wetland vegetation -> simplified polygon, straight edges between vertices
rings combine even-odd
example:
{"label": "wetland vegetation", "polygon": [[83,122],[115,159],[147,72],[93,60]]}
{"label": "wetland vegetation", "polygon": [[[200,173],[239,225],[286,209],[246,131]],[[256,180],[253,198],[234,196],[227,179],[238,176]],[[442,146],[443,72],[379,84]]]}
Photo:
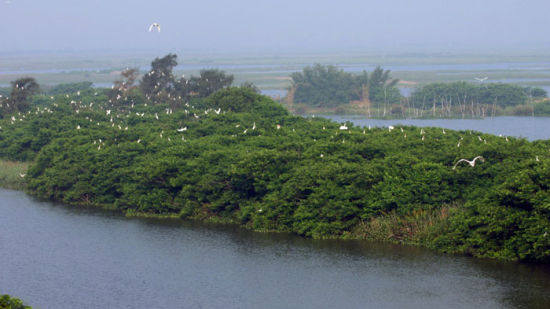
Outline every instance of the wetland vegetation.
{"label": "wetland vegetation", "polygon": [[[460,131],[404,126],[370,129],[320,118],[305,118],[292,115],[279,103],[259,94],[250,84],[232,88],[232,77],[219,70],[204,70],[197,77],[176,78],[171,70],[177,64],[174,54],[153,61],[151,69],[138,85],[133,84],[132,74],[123,75],[114,89],[83,89],[70,94],[17,96],[18,100],[4,98],[0,124],[0,158],[30,163],[24,179],[26,191],[36,196],[73,205],[93,205],[118,210],[129,216],[171,217],[233,223],[258,231],[283,231],[314,238],[358,238],[420,245],[447,252],[510,260],[550,262],[550,190],[550,142],[498,136],[465,130]],[[452,168],[461,157],[469,159],[482,155],[485,160],[472,167],[466,164]]]}

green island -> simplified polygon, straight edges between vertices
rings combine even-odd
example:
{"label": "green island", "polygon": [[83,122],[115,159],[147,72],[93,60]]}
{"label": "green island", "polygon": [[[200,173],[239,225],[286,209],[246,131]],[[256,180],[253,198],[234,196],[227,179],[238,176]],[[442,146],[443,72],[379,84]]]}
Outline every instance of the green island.
{"label": "green island", "polygon": [[[314,238],[365,239],[423,246],[444,252],[498,259],[549,263],[550,257],[550,141],[535,141],[475,132],[401,126],[371,129],[314,117],[305,118],[293,115],[278,102],[259,94],[251,83],[232,88],[233,77],[217,70],[203,70],[198,77],[176,79],[172,73],[176,58],[171,55],[153,61],[151,71],[135,86],[137,71],[125,70],[112,89],[72,88],[71,93],[37,94],[38,86],[31,77],[14,81],[11,93],[0,102],[0,157],[4,160],[1,179],[38,197],[75,206],[90,205],[117,210],[126,215],[190,219],[237,224],[256,231],[287,232]],[[470,160],[482,156],[472,165],[459,159]]]}

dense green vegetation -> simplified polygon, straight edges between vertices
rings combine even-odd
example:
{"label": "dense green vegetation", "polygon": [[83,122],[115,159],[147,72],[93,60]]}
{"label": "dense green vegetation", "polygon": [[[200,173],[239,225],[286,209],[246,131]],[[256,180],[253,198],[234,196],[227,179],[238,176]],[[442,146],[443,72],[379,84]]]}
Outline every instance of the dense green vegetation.
{"label": "dense green vegetation", "polygon": [[[117,209],[128,215],[177,217],[236,223],[255,230],[286,231],[314,238],[361,238],[419,244],[446,252],[466,253],[475,256],[514,260],[550,262],[550,141],[529,142],[523,139],[500,137],[477,132],[408,127],[365,129],[320,118],[303,118],[290,115],[281,105],[247,87],[223,88],[206,97],[192,96],[187,100],[162,94],[143,94],[140,88],[122,89],[122,96],[109,99],[109,91],[84,90],[78,93],[45,98],[25,113],[15,112],[0,120],[0,157],[11,160],[32,161],[25,178],[28,191],[37,196],[73,205],[88,204]],[[470,159],[482,155],[486,160],[471,167],[464,163],[452,168],[460,158]]]}
{"label": "dense green vegetation", "polygon": [[[474,84],[463,82],[456,82],[452,83],[432,83],[420,88],[413,92],[410,99],[407,103],[409,107],[418,109],[422,112],[428,111],[428,114],[435,117],[450,117],[454,115],[477,117],[484,117],[490,115],[502,114],[503,110],[521,106],[532,102],[532,100],[545,98],[548,94],[543,89],[527,87],[525,88],[515,85],[498,83],[478,84]],[[533,111],[532,106],[529,106],[529,116]]]}
{"label": "dense green vegetation", "polygon": [[396,85],[399,80],[390,78],[390,71],[378,67],[369,74],[364,71],[360,74],[351,74],[335,67],[317,64],[310,67],[305,67],[302,72],[291,73],[292,84],[287,99],[292,109],[299,114],[310,113],[324,113],[328,112],[341,113],[364,114],[370,117],[412,117],[416,118],[429,117],[483,117],[501,115],[549,115],[548,111],[539,102],[548,96],[544,89],[533,87],[521,87],[516,85],[500,83],[479,83],[475,84],[462,81],[449,83],[430,83],[418,88],[408,97],[402,97]]}
{"label": "dense green vegetation", "polygon": [[0,295],[0,309],[32,309],[32,307],[23,304],[23,303],[24,302],[19,299],[6,294],[2,295]]}
{"label": "dense green vegetation", "polygon": [[302,103],[313,106],[322,107],[332,107],[348,103],[352,101],[373,102],[381,106],[384,104],[399,102],[401,96],[396,86],[398,80],[390,78],[389,71],[385,71],[378,66],[370,75],[365,71],[358,75],[354,75],[330,65],[326,66],[319,64],[309,67],[305,67],[302,72],[298,72],[291,74],[292,82],[292,87],[291,91],[294,103]]}

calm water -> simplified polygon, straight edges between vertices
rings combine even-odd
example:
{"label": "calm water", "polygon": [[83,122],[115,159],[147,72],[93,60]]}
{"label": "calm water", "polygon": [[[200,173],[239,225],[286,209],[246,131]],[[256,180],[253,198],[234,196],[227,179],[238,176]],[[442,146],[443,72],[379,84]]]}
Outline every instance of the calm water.
{"label": "calm water", "polygon": [[546,139],[550,139],[550,117],[500,117],[480,119],[400,119],[390,120],[368,119],[363,117],[353,116],[340,116],[330,115],[321,117],[332,119],[337,122],[342,122],[349,121],[358,126],[386,127],[390,125],[411,125],[421,127],[439,127],[457,130],[473,130],[496,135],[502,134],[504,136],[524,137],[529,140]]}
{"label": "calm water", "polygon": [[0,189],[0,292],[18,296],[37,308],[335,308],[550,308],[550,267],[507,263],[438,254],[429,250],[356,241],[316,241],[285,234],[255,233],[234,227],[184,222],[131,219],[100,211],[77,209],[35,200],[21,192]]}

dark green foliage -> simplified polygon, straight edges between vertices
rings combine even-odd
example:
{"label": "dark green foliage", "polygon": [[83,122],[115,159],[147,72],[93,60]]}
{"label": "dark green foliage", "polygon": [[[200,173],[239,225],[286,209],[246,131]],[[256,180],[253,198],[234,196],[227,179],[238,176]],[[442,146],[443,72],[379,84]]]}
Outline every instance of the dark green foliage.
{"label": "dark green foliage", "polygon": [[22,300],[19,299],[6,294],[2,295],[0,295],[0,309],[32,309],[32,307],[24,305]]}
{"label": "dark green foliage", "polygon": [[398,79],[391,80],[389,74],[389,70],[384,71],[382,68],[378,67],[369,75],[364,71],[358,75],[353,75],[331,65],[327,66],[317,64],[311,67],[305,67],[302,72],[298,72],[291,74],[294,90],[295,88],[294,99],[295,103],[303,103],[314,106],[325,107],[332,107],[348,103],[355,100],[368,100],[378,103],[392,103],[399,102],[400,96],[399,91],[396,86]]}
{"label": "dark green foliage", "polygon": [[50,88],[51,89],[45,89],[44,93],[47,95],[58,95],[63,94],[76,93],[79,91],[83,91],[92,88],[93,83],[88,81],[83,82],[73,83],[60,84]]}
{"label": "dark green foliage", "polygon": [[5,110],[8,112],[16,111],[20,112],[24,112],[28,110],[30,106],[31,96],[39,91],[39,86],[35,79],[31,77],[24,77],[11,82],[12,86],[11,92],[9,97],[4,104],[6,104]]}
{"label": "dark green foliage", "polygon": [[226,88],[215,93],[208,98],[208,106],[214,109],[220,109],[225,111],[240,112],[246,112],[258,114],[269,117],[278,117],[288,115],[287,111],[281,106],[277,104],[273,104],[273,101],[267,97],[259,94],[249,87],[234,87],[230,88]]}
{"label": "dark green foliage", "polygon": [[529,96],[533,98],[538,99],[547,98],[548,96],[548,95],[547,91],[541,88],[535,87],[524,87],[524,92]]}
{"label": "dark green foliage", "polygon": [[[28,191],[38,196],[71,204],[89,204],[118,209],[129,215],[168,216],[237,223],[257,230],[288,231],[314,238],[345,237],[373,237],[353,232],[378,218],[397,217],[414,229],[416,215],[423,222],[422,235],[407,238],[439,250],[504,259],[548,262],[550,258],[550,142],[498,137],[477,132],[408,127],[366,129],[347,124],[348,130],[339,130],[339,124],[320,118],[304,118],[292,116],[277,103],[247,87],[224,88],[207,97],[178,103],[183,108],[172,110],[169,104],[145,105],[143,95],[135,88],[135,105],[109,103],[105,92],[91,93],[87,90],[80,94],[41,99],[39,104],[26,113],[12,113],[0,121],[0,157],[15,160],[33,160],[25,178]],[[471,159],[479,154],[487,160],[471,167],[465,163],[452,168],[460,158]],[[398,235],[394,239],[405,239]]]}
{"label": "dark green foliage", "polygon": [[169,54],[161,58],[155,58],[151,64],[151,69],[148,73],[144,75],[140,83],[141,89],[145,95],[154,96],[161,94],[162,92],[169,93],[173,90],[175,81],[172,71],[177,64],[177,55],[173,54]]}
{"label": "dark green foliage", "polygon": [[412,94],[410,100],[410,106],[424,110],[433,110],[432,116],[436,116],[437,109],[437,116],[442,116],[449,117],[455,115],[468,115],[474,117],[484,117],[490,114],[494,115],[498,110],[522,105],[528,103],[530,93],[534,93],[540,96],[545,95],[539,88],[524,88],[515,85],[499,83],[481,84],[474,84],[463,82],[455,82],[451,83],[435,83],[429,84],[415,90]]}
{"label": "dark green foliage", "polygon": [[550,100],[546,100],[535,104],[534,107],[534,113],[539,116],[548,115],[550,115]]}
{"label": "dark green foliage", "polygon": [[[181,108],[182,102],[187,102],[193,98],[205,98],[219,90],[231,86],[234,79],[233,75],[228,75],[223,71],[216,69],[205,69],[200,71],[200,76],[196,77],[192,75],[190,79],[181,78],[177,80],[172,71],[177,64],[177,55],[173,54],[169,54],[161,58],[156,58],[151,65],[151,69],[142,79],[140,83],[140,88],[142,92],[148,100],[156,104],[168,103],[173,108]],[[135,79],[134,73],[136,73],[135,69],[130,69],[123,72],[123,81],[119,81],[110,94],[111,102],[118,96],[123,96],[126,90],[133,88],[129,86]]]}
{"label": "dark green foliage", "polygon": [[200,71],[200,77],[191,77],[189,81],[191,92],[193,92],[195,96],[202,98],[207,97],[217,91],[226,87],[230,87],[234,79],[233,75],[226,75],[223,71],[216,69],[208,69]]}

